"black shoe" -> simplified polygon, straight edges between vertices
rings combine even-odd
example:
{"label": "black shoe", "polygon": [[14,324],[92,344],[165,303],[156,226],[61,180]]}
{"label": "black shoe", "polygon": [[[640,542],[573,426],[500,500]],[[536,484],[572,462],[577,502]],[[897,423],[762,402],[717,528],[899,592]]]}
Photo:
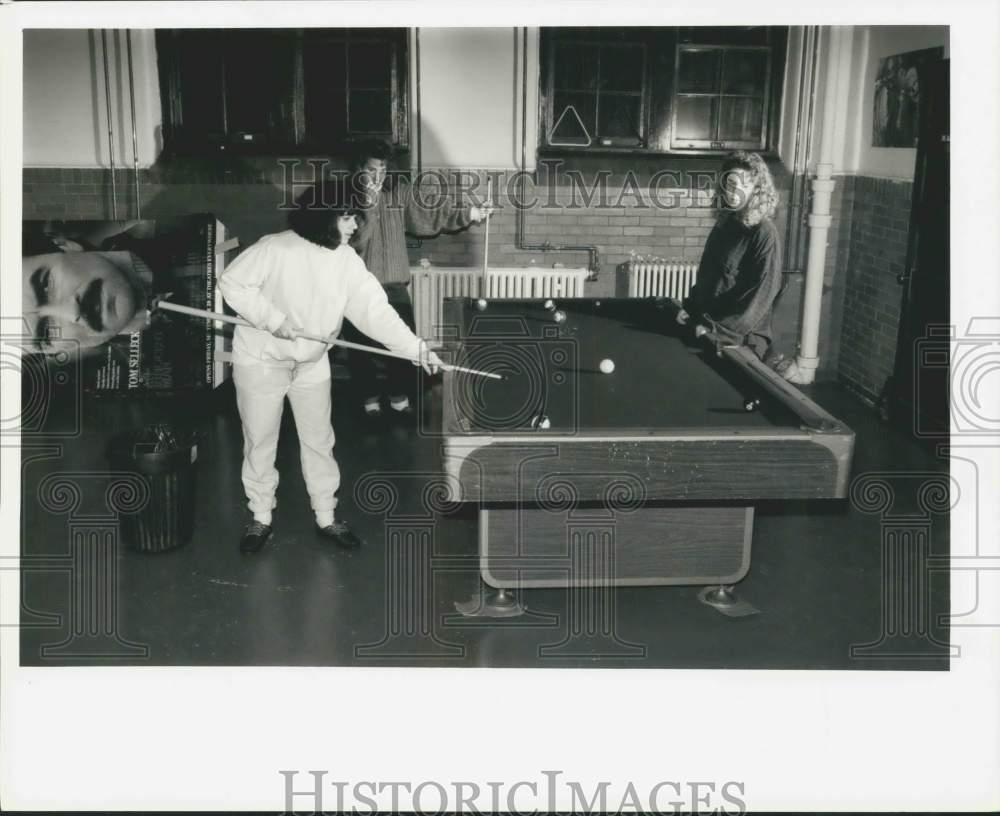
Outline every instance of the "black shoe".
{"label": "black shoe", "polygon": [[416,418],[416,412],[411,404],[407,404],[407,406],[401,409],[390,407],[387,412],[392,418],[395,423],[405,426],[411,426],[415,424]]}
{"label": "black shoe", "polygon": [[361,547],[363,543],[350,529],[347,524],[341,521],[334,521],[333,524],[323,527],[316,526],[316,532],[318,536],[339,546],[346,549],[355,549]]}
{"label": "black shoe", "polygon": [[240,542],[239,548],[241,553],[248,554],[256,553],[265,545],[272,535],[272,526],[256,521],[252,521],[246,528]]}
{"label": "black shoe", "polygon": [[365,420],[371,424],[379,424],[383,421],[385,413],[380,403],[376,403],[374,408],[370,409],[368,408],[367,403],[362,406],[362,413]]}

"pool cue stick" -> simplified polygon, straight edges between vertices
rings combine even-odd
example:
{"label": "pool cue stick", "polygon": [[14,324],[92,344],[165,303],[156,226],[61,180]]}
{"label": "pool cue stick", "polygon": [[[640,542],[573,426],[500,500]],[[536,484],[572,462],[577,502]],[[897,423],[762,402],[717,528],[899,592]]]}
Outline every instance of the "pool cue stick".
{"label": "pool cue stick", "polygon": [[[199,318],[255,328],[250,322],[240,317],[190,307],[163,300],[159,300],[154,303],[154,307]],[[333,338],[317,336],[297,331],[295,336],[329,345],[334,345],[366,352],[408,360],[422,365],[423,361],[405,354]],[[441,362],[439,367],[447,371],[455,371],[502,380],[502,375]]]}
{"label": "pool cue stick", "polygon": [[492,177],[488,175],[488,184],[486,204],[485,227],[484,257],[483,264],[483,271],[485,277],[488,269],[489,238],[490,210],[492,200]]}

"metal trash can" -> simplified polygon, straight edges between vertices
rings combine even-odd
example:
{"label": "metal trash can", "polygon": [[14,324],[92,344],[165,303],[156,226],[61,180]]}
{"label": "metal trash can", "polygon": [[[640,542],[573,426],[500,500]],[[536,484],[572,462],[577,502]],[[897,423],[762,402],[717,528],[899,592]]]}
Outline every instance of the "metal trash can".
{"label": "metal trash can", "polygon": [[152,425],[138,431],[132,431],[118,436],[111,442],[110,459],[115,468],[139,474],[146,483],[149,498],[132,512],[123,512],[120,517],[124,541],[134,550],[147,553],[173,550],[190,541],[193,531],[197,443],[192,435],[181,435],[166,425]]}

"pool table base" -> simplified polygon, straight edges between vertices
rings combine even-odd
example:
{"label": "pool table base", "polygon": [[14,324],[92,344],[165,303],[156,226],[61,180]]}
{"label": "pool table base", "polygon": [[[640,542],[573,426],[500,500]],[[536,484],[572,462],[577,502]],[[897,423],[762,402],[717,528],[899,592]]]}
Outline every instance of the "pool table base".
{"label": "pool table base", "polygon": [[514,505],[487,508],[479,510],[479,546],[481,575],[486,584],[499,589],[602,586],[701,585],[725,586],[737,583],[749,570],[754,508],[747,506],[693,505],[646,505],[630,508],[596,505],[566,508]]}

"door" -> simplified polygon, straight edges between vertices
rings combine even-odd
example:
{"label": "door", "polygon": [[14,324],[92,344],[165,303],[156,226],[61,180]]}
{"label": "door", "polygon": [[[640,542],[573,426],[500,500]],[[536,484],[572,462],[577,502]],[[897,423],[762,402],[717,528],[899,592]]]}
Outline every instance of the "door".
{"label": "door", "polygon": [[919,71],[920,103],[920,123],[905,272],[897,278],[904,289],[893,378],[888,391],[893,419],[901,426],[908,426],[916,436],[939,436],[947,434],[949,426],[950,248],[949,61],[941,60],[923,65]]}

